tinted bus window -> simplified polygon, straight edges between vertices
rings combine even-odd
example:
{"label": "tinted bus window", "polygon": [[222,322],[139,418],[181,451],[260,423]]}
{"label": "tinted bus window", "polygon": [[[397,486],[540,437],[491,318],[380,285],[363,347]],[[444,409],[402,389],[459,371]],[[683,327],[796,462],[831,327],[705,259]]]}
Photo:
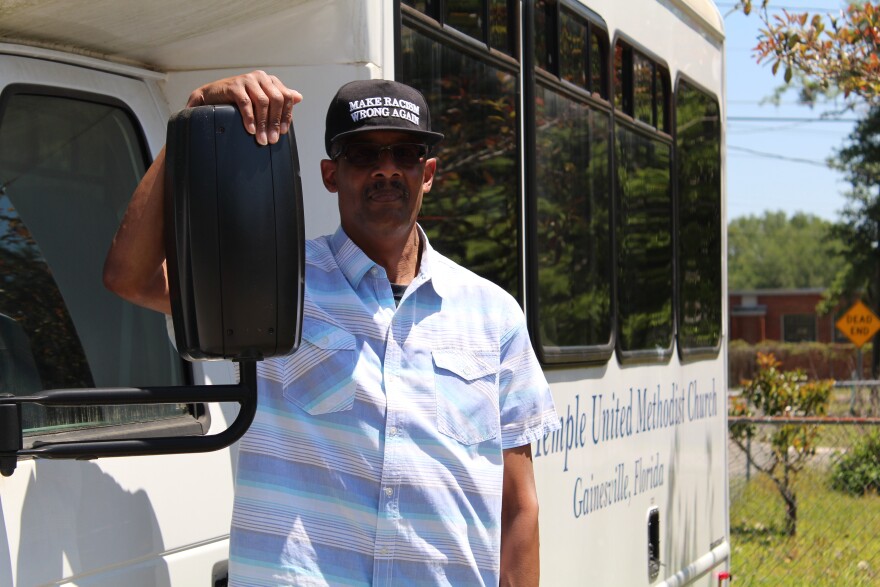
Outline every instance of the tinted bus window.
{"label": "tinted bus window", "polygon": [[667,69],[622,41],[618,41],[615,46],[614,57],[614,103],[617,110],[636,120],[665,133],[670,131],[668,123],[669,101],[669,74]]}
{"label": "tinted bus window", "polygon": [[489,46],[510,55],[515,55],[516,49],[516,40],[515,35],[516,27],[512,21],[516,16],[515,4],[511,4],[510,0],[489,0]]}
{"label": "tinted bus window", "polygon": [[534,8],[534,58],[536,66],[554,75],[558,72],[557,56],[557,45],[558,40],[557,29],[557,5],[555,0],[536,0]]}
{"label": "tinted bus window", "polygon": [[590,35],[590,58],[589,63],[591,83],[590,84],[590,90],[595,94],[602,98],[607,100],[609,96],[608,89],[608,65],[607,61],[608,45],[607,37],[604,33],[592,28]]}
{"label": "tinted bus window", "polygon": [[636,52],[633,57],[633,88],[632,86],[634,112],[631,113],[634,118],[649,125],[655,126],[654,95],[654,63]]}
{"label": "tinted bus window", "polygon": [[681,80],[676,91],[676,143],[678,215],[678,260],[679,317],[678,334],[679,346],[683,352],[698,349],[715,348],[720,344],[722,317],[721,245],[721,123],[718,103],[714,98]]}
{"label": "tinted bus window", "polygon": [[671,349],[673,332],[673,205],[671,172],[672,156],[671,137],[665,134],[668,108],[668,74],[665,68],[621,41],[615,45],[615,103],[621,116],[616,117],[615,146],[615,191],[617,210],[616,236],[617,252],[618,347],[624,357],[665,357]]}
{"label": "tinted bus window", "polygon": [[445,19],[445,23],[454,28],[476,39],[483,39],[483,15],[482,4],[485,4],[479,0],[446,0],[445,4],[446,8]]}
{"label": "tinted bus window", "polygon": [[585,89],[589,89],[587,74],[588,66],[589,48],[586,21],[563,9],[560,13],[560,40],[559,47],[560,77],[567,81]]}
{"label": "tinted bus window", "polygon": [[537,251],[539,336],[545,360],[553,360],[552,354],[561,347],[607,345],[611,338],[611,312],[610,179],[609,174],[610,114],[539,86],[536,90],[536,243]]}
{"label": "tinted bus window", "polygon": [[[133,190],[144,171],[145,154],[129,115],[119,107],[66,97],[6,91],[0,113],[0,219],[0,329],[4,392],[23,394],[54,388],[169,385],[182,383],[182,366],[169,341],[163,316],[128,304],[105,290],[101,282],[104,257]],[[29,404],[24,411],[24,426],[30,434],[161,418],[186,413],[186,406],[128,407],[46,410]]]}
{"label": "tinted bus window", "polygon": [[515,65],[488,58],[488,49],[461,50],[460,42],[438,40],[415,29],[404,19],[402,26],[397,79],[422,90],[431,110],[433,127],[446,135],[434,154],[439,158],[438,174],[431,191],[424,200],[419,221],[434,247],[457,262],[499,285],[516,297],[521,291],[521,271],[518,252],[520,239],[520,155],[517,130],[519,126],[517,71]]}
{"label": "tinted bus window", "polygon": [[669,144],[650,138],[619,123],[616,135],[616,192],[619,214],[617,227],[618,283],[618,338],[621,351],[666,351],[671,347],[673,327],[672,314],[673,277],[671,165],[671,148]]}
{"label": "tinted bus window", "polygon": [[[548,363],[605,360],[611,353],[612,317],[611,181],[610,176],[611,115],[610,105],[601,101],[602,94],[590,94],[594,80],[599,80],[594,90],[602,91],[601,80],[607,77],[607,66],[597,59],[598,70],[593,73],[591,52],[607,55],[607,49],[592,46],[603,38],[596,25],[564,4],[548,1],[535,3],[534,30],[537,50],[535,66],[534,120],[529,120],[527,131],[534,141],[534,158],[527,172],[533,177],[530,212],[532,259],[536,265],[529,269],[537,274],[531,283],[536,346],[543,361]],[[559,64],[558,74],[552,64]]]}

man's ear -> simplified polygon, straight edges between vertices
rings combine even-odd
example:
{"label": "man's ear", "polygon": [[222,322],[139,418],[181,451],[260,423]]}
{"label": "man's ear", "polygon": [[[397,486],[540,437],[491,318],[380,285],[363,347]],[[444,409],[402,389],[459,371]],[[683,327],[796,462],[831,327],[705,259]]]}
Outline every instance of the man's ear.
{"label": "man's ear", "polygon": [[338,192],[338,187],[336,179],[337,162],[329,159],[325,159],[320,162],[322,179],[326,189],[332,193]]}
{"label": "man's ear", "polygon": [[437,167],[438,162],[437,158],[431,158],[426,160],[424,169],[423,180],[423,192],[429,192],[432,186]]}

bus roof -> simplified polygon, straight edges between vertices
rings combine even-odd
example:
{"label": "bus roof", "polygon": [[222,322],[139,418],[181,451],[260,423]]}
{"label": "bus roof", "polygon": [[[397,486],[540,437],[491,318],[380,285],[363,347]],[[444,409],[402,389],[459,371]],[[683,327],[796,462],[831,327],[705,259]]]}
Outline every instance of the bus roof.
{"label": "bus roof", "polygon": [[[674,5],[679,5],[684,10],[699,19],[705,25],[718,35],[723,36],[724,29],[723,18],[713,0],[668,0],[668,2]],[[664,0],[659,0],[664,3]]]}
{"label": "bus roof", "polygon": [[[266,66],[337,62],[361,55],[363,39],[353,39],[348,47],[326,43],[341,26],[366,25],[369,19],[365,11],[373,3],[360,0],[265,0],[254,2],[203,0],[80,0],[37,0],[26,2],[0,0],[0,43],[24,44],[79,54],[160,71],[225,68],[245,68],[256,62]],[[723,37],[723,20],[712,0],[656,0],[674,11],[679,10],[697,21],[716,37]],[[316,39],[315,30],[323,33]]]}

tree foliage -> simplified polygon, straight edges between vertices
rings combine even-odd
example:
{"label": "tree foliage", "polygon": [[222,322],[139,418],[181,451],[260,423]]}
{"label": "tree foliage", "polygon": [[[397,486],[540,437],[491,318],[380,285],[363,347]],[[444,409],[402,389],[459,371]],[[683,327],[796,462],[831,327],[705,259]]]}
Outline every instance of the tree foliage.
{"label": "tree foliage", "polygon": [[840,221],[831,228],[831,235],[844,244],[847,263],[842,266],[826,294],[821,310],[829,310],[846,298],[859,297],[871,307],[876,307],[880,299],[880,281],[880,252],[877,247],[880,236],[880,106],[872,108],[865,118],[859,122],[833,160],[833,165],[844,173],[852,187],[846,195],[848,202],[840,214]]}
{"label": "tree foliage", "polygon": [[[815,452],[818,430],[817,425],[795,422],[776,425],[761,430],[756,424],[748,422],[735,422],[730,427],[731,440],[743,450],[752,466],[771,478],[783,499],[786,509],[786,534],[792,536],[796,534],[798,504],[795,483],[798,474]],[[830,380],[808,381],[802,370],[781,371],[781,364],[773,355],[758,352],[757,357],[758,373],[754,380],[745,381],[743,392],[731,409],[731,416],[782,416],[791,418],[825,415],[834,381]],[[768,451],[753,450],[748,446],[750,439],[766,444]]]}
{"label": "tree foliage", "polygon": [[750,216],[738,218],[730,222],[728,230],[728,272],[730,289],[801,288],[830,286],[843,265],[841,241],[833,236],[831,223],[811,214],[796,213],[789,217],[784,211],[767,212],[762,216]]}
{"label": "tree foliage", "polygon": [[[880,103],[880,59],[877,54],[880,37],[880,3],[868,2],[851,2],[837,14],[825,15],[783,11],[771,15],[768,9],[769,0],[761,0],[758,11],[764,24],[755,50],[758,62],[770,63],[774,74],[782,70],[786,84],[799,75],[804,95],[809,99],[819,92],[840,91],[847,97],[857,97],[871,104]],[[736,5],[746,14],[750,14],[757,2],[743,0]]]}

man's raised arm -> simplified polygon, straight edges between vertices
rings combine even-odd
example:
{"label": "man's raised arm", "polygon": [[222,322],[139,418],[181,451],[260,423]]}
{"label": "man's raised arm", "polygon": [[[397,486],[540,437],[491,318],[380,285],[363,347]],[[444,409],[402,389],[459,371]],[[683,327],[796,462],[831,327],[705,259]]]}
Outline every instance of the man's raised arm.
{"label": "man's raised arm", "polygon": [[130,302],[167,314],[171,313],[169,297],[164,245],[164,195],[165,149],[163,148],[136,188],[119,228],[114,238],[104,265],[103,280],[105,287]]}
{"label": "man's raised arm", "polygon": [[[130,302],[167,314],[171,313],[164,246],[164,195],[165,149],[163,148],[136,188],[120,226],[114,238],[104,266],[103,281],[108,289]],[[292,107],[303,99],[299,93],[286,87],[278,78],[260,70],[216,81],[195,90],[189,97],[187,107],[214,104],[236,104],[240,110],[245,128],[262,145],[277,143],[281,134],[287,133],[292,120]]]}

